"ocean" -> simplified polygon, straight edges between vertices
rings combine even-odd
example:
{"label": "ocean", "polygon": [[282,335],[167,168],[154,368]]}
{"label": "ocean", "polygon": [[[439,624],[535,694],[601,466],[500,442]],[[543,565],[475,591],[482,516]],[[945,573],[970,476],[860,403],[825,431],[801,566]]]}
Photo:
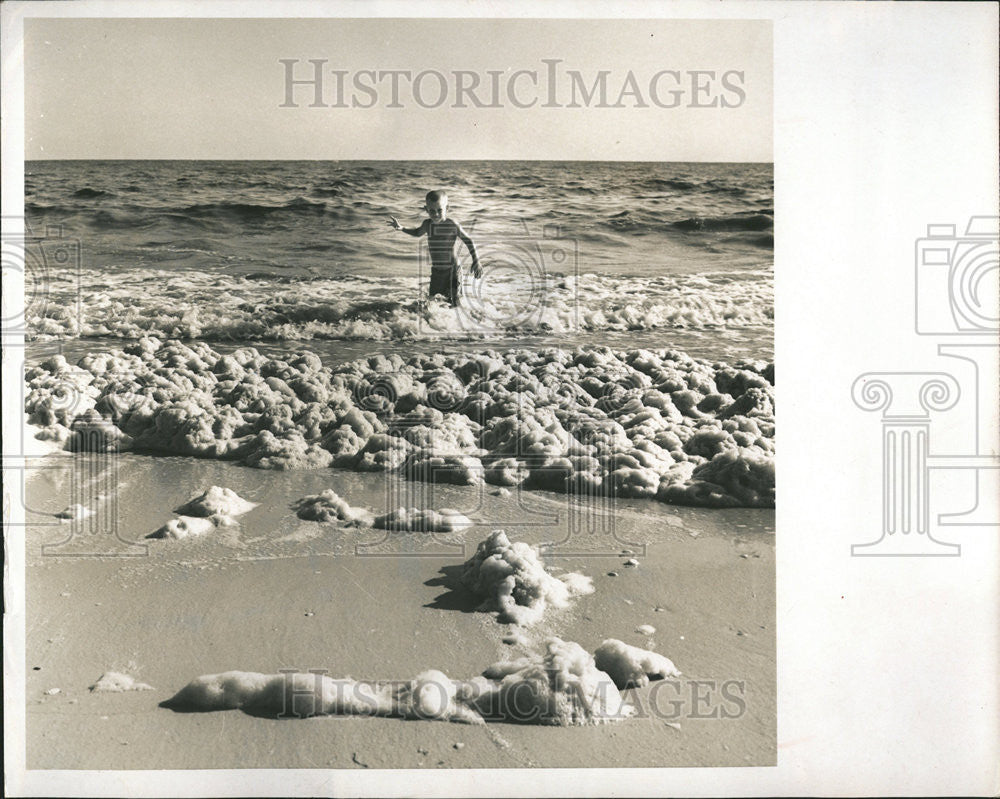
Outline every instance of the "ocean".
{"label": "ocean", "polygon": [[[26,221],[33,234],[60,233],[79,243],[79,265],[47,265],[44,301],[28,307],[30,336],[38,341],[83,339],[87,345],[143,336],[225,343],[261,342],[275,351],[300,341],[328,359],[391,351],[400,340],[425,352],[487,339],[499,346],[592,345],[675,348],[709,359],[770,358],[773,352],[773,180],[771,164],[620,163],[606,162],[45,161],[25,164]],[[465,313],[424,302],[429,275],[425,244],[387,227],[390,214],[409,227],[420,224],[425,191],[445,187],[450,199],[449,215],[463,224],[476,243],[486,273],[481,283],[466,282]]]}

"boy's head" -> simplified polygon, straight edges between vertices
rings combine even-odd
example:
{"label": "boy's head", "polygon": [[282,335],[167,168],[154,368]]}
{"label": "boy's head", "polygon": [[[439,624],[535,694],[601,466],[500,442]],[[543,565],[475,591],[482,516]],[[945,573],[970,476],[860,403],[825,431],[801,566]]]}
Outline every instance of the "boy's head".
{"label": "boy's head", "polygon": [[425,209],[433,221],[442,221],[447,219],[448,196],[444,190],[435,190],[427,193],[425,200]]}

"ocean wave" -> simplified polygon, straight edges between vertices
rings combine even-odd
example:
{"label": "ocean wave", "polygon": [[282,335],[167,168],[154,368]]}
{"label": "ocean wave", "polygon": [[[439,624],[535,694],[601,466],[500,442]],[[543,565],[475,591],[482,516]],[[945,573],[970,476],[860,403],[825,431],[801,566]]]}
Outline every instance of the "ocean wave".
{"label": "ocean wave", "polygon": [[214,218],[234,218],[245,220],[262,219],[276,214],[299,213],[323,214],[326,210],[326,203],[321,201],[317,202],[311,201],[300,196],[288,202],[278,205],[229,202],[225,202],[191,205],[182,209],[180,213],[201,218],[205,217]]}
{"label": "ocean wave", "polygon": [[48,214],[52,214],[67,215],[75,212],[66,206],[55,204],[50,204],[32,201],[25,201],[25,210],[27,214],[42,216]]}
{"label": "ocean wave", "polygon": [[87,199],[114,196],[113,192],[88,187],[84,187],[73,192],[72,196],[75,198]]}
{"label": "ocean wave", "polygon": [[[25,207],[27,213],[47,217],[61,216],[84,220],[86,224],[97,230],[119,230],[144,229],[159,224],[179,224],[183,226],[202,226],[205,222],[248,223],[284,216],[292,218],[305,215],[325,215],[335,219],[351,218],[355,212],[347,207],[330,209],[324,201],[311,201],[301,196],[287,202],[275,204],[266,204],[235,202],[221,202],[186,205],[170,205],[154,206],[126,203],[119,203],[94,207],[27,201]],[[73,198],[95,199],[103,197],[114,197],[113,193],[89,189],[82,189],[72,194]]]}
{"label": "ocean wave", "polygon": [[685,231],[761,231],[772,230],[774,221],[772,216],[762,213],[747,212],[749,213],[715,217],[692,217],[670,223],[673,228]]}
{"label": "ocean wave", "polygon": [[426,289],[413,278],[297,277],[258,273],[239,277],[221,273],[138,269],[112,275],[87,274],[87,285],[78,286],[70,275],[52,275],[47,302],[27,308],[30,339],[85,337],[138,338],[147,334],[174,339],[283,341],[290,340],[393,340],[453,338],[472,339],[535,334],[548,336],[583,331],[642,331],[660,329],[713,329],[771,325],[773,321],[773,282],[769,272],[623,279],[605,275],[548,275],[543,279],[487,272],[483,283],[466,282],[463,302],[457,309],[437,300],[425,300]]}
{"label": "ocean wave", "polygon": [[[773,216],[763,211],[754,211],[731,215],[687,217],[679,220],[667,221],[662,213],[641,207],[613,213],[600,221],[600,225],[616,236],[631,237],[655,234],[664,235],[672,231],[678,231],[688,234],[703,234],[703,246],[716,247],[734,238],[718,235],[758,233],[773,230]],[[760,236],[748,236],[738,239],[742,243],[760,247],[767,246],[765,238]],[[580,241],[600,241],[600,235],[588,230],[580,235]],[[566,214],[552,211],[548,216],[558,218]],[[626,243],[620,237],[617,241],[619,247]]]}
{"label": "ocean wave", "polygon": [[696,189],[699,185],[697,182],[683,179],[650,178],[639,183],[639,187],[643,189],[651,189],[655,190],[670,189],[685,191]]}
{"label": "ocean wave", "polygon": [[138,212],[131,212],[125,209],[110,209],[108,210],[100,210],[92,214],[91,225],[98,230],[132,231],[148,229],[156,225],[157,220],[146,213]]}
{"label": "ocean wave", "polygon": [[271,359],[248,347],[223,355],[202,342],[191,346],[146,337],[119,350],[90,354],[72,366],[59,354],[26,371],[25,411],[38,436],[72,450],[127,450],[233,460],[257,468],[282,469],[337,467],[367,472],[392,472],[404,480],[472,485],[492,484],[606,497],[620,496],[713,507],[774,507],[774,367],[766,362],[708,363],[673,350],[612,350],[605,347],[401,356],[375,356],[330,368],[308,351]]}

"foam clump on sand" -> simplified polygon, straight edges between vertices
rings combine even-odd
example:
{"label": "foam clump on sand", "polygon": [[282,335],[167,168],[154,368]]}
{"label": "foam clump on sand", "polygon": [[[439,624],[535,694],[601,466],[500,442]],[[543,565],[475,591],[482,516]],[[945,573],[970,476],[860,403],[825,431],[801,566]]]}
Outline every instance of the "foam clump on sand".
{"label": "foam clump on sand", "polygon": [[25,410],[29,427],[34,428],[35,438],[68,449],[73,433],[71,427],[75,419],[93,409],[101,393],[100,388],[94,385],[95,374],[84,365],[74,366],[68,363],[63,355],[54,355],[37,366],[26,371],[25,378],[29,390],[25,398]]}
{"label": "foam clump on sand", "polygon": [[429,509],[405,508],[401,507],[387,514],[381,515],[375,518],[373,524],[375,528],[399,532],[440,532],[444,533],[460,531],[472,526],[473,522],[467,517],[456,510],[444,508],[439,511]]}
{"label": "foam clump on sand", "polygon": [[669,659],[657,653],[632,646],[615,639],[607,639],[595,650],[594,657],[597,668],[609,675],[619,689],[630,687],[642,687],[648,685],[650,679],[661,679],[669,677],[680,676],[680,673]]}
{"label": "foam clump on sand", "polygon": [[242,498],[230,489],[216,486],[212,486],[206,491],[190,500],[175,511],[181,516],[210,517],[216,515],[234,517],[242,515],[257,507],[257,503],[251,502]]}
{"label": "foam clump on sand", "polygon": [[373,519],[371,512],[365,508],[352,506],[331,489],[326,489],[319,494],[307,496],[295,502],[293,506],[298,518],[309,521],[326,522],[343,522],[356,526],[371,526]]}
{"label": "foam clump on sand", "polygon": [[152,686],[145,683],[139,682],[129,675],[117,672],[110,671],[104,673],[95,684],[90,686],[89,690],[92,692],[102,692],[121,693],[129,691],[140,691],[153,690]]}
{"label": "foam clump on sand", "polygon": [[473,522],[457,510],[446,508],[439,510],[400,507],[388,513],[376,516],[367,508],[353,507],[330,488],[317,495],[309,495],[295,502],[293,506],[298,517],[304,520],[324,522],[342,522],[351,526],[370,527],[396,532],[438,532],[445,533],[456,532],[472,526]]}
{"label": "foam clump on sand", "polygon": [[147,538],[180,540],[205,535],[220,527],[233,527],[239,525],[235,518],[255,508],[257,504],[244,499],[230,489],[212,485],[209,489],[194,497],[174,511],[179,515],[152,533]]}
{"label": "foam clump on sand", "polygon": [[269,675],[251,672],[233,671],[196,678],[163,705],[173,709],[205,711],[239,709],[258,714],[301,718],[323,715],[389,716],[411,719],[438,720],[477,724],[485,723],[483,718],[467,705],[457,701],[457,685],[440,671],[429,670],[408,681],[393,683],[376,683],[332,678],[324,674],[300,673]]}
{"label": "foam clump on sand", "polygon": [[181,540],[205,535],[215,530],[216,526],[223,522],[224,517],[214,517],[210,518],[187,516],[179,516],[169,521],[148,536],[148,538]]}
{"label": "foam clump on sand", "polygon": [[773,363],[708,363],[674,350],[613,350],[605,347],[422,354],[407,357],[377,355],[327,368],[310,352],[269,359],[250,347],[221,355],[202,342],[192,345],[146,337],[120,350],[83,357],[75,367],[58,355],[27,371],[25,411],[38,436],[68,449],[112,448],[234,460],[257,468],[286,469],[337,467],[363,471],[397,472],[405,479],[465,485],[481,484],[633,498],[712,507],[774,507],[774,376]]}
{"label": "foam clump on sand", "polygon": [[297,673],[270,675],[252,672],[230,671],[220,674],[206,675],[195,679],[164,704],[169,707],[205,711],[235,709],[244,709],[266,714],[306,716],[333,714],[376,714],[381,706],[380,698],[372,688],[359,691],[354,680],[335,680],[325,675],[310,673]]}
{"label": "foam clump on sand", "polygon": [[523,542],[511,542],[503,530],[496,530],[478,545],[476,553],[464,564],[461,579],[463,585],[475,594],[485,598],[478,610],[485,611],[497,611],[499,622],[530,625],[540,620],[549,606],[566,607],[574,596],[592,593],[594,589],[590,578],[576,573],[571,573],[557,577],[550,574],[539,559],[537,548]]}
{"label": "foam clump on sand", "polygon": [[596,666],[594,658],[576,643],[551,637],[545,642],[543,655],[494,664],[484,672],[484,677],[491,682],[474,702],[484,715],[514,722],[564,726],[595,724],[621,720],[633,714],[634,710],[621,696],[609,676]]}
{"label": "foam clump on sand", "polygon": [[596,667],[592,656],[575,643],[552,637],[545,642],[545,652],[514,661],[493,664],[480,677],[456,682],[439,670],[427,670],[410,681],[373,682],[338,679],[315,673],[266,674],[237,671],[202,676],[189,683],[163,705],[169,709],[205,711],[236,709],[259,715],[306,717],[321,715],[385,716],[476,724],[495,721],[564,726],[600,724],[625,719],[635,712],[622,698],[611,679]]}
{"label": "foam clump on sand", "polygon": [[81,520],[94,516],[96,512],[81,504],[74,504],[55,514],[55,517],[63,521]]}

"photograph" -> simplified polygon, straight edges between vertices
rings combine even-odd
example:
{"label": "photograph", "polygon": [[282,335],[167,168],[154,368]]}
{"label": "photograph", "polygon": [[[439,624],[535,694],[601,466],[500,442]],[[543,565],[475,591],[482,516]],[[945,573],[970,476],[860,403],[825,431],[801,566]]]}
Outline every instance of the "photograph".
{"label": "photograph", "polygon": [[[773,205],[770,21],[624,21],[611,24],[599,21],[30,19],[25,26],[26,84],[25,225],[46,262],[37,302],[25,303],[25,417],[34,447],[53,450],[26,479],[27,765],[34,769],[671,767],[772,765],[776,759],[774,506]],[[192,98],[192,83],[210,60],[213,81]],[[573,43],[562,60],[551,55],[556,33]]]}
{"label": "photograph", "polygon": [[1000,644],[1000,282],[997,6],[964,3],[590,2],[285,2],[3,3],[3,407],[5,795],[18,796],[466,796],[997,795]]}

